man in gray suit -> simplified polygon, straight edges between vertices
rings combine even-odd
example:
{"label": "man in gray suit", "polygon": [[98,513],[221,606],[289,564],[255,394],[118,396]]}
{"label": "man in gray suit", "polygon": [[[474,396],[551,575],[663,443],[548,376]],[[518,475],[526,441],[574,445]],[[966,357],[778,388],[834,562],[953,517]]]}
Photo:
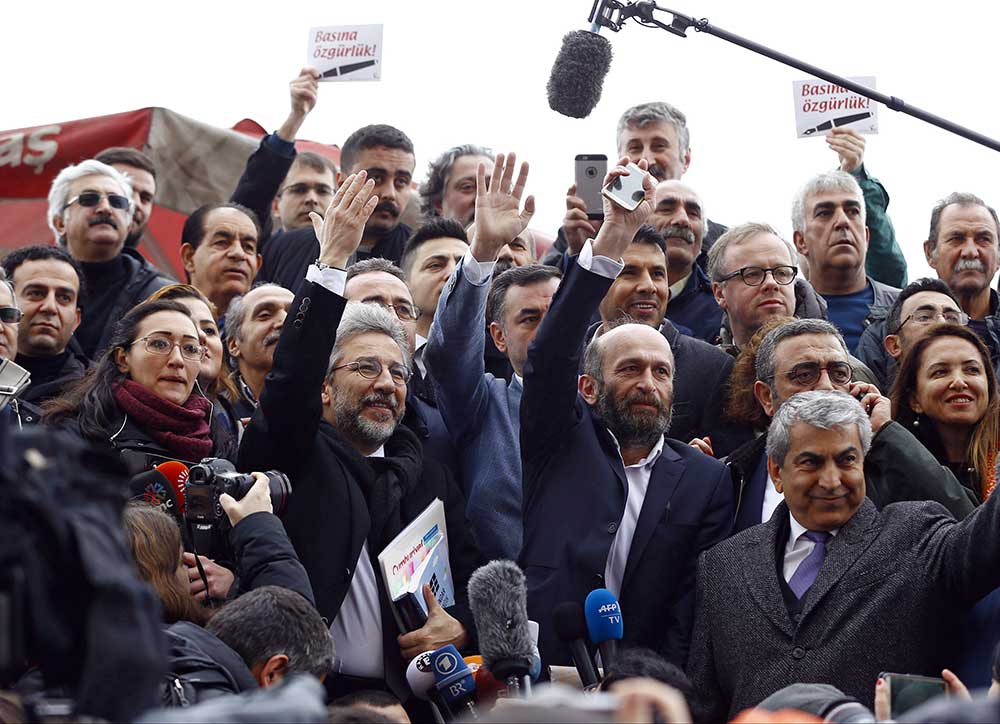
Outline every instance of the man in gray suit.
{"label": "man in gray suit", "polygon": [[[778,409],[768,431],[768,473],[784,499],[768,522],[746,530],[701,555],[697,584],[697,613],[688,669],[694,688],[703,698],[707,722],[725,721],[786,685],[797,682],[831,683],[871,708],[875,681],[882,671],[940,676],[958,615],[1000,584],[1000,496],[995,496],[965,520],[957,523],[939,503],[906,501],[877,510],[865,494],[864,457],[871,446],[871,421],[858,401],[840,391],[811,391],[793,395]],[[926,475],[942,475],[939,469],[928,468]]]}
{"label": "man in gray suit", "polygon": [[[479,167],[474,229],[469,249],[442,290],[423,357],[435,388],[438,407],[456,447],[467,499],[467,515],[476,530],[477,540],[486,559],[517,559],[522,541],[521,468],[519,435],[523,369],[529,346],[559,284],[560,272],[551,266],[530,265],[512,268],[499,276],[490,288],[495,262],[502,252],[527,226],[534,204],[530,196],[525,200],[524,211],[518,211],[528,170],[525,164],[512,187],[516,159],[512,153],[505,165],[503,155],[498,156],[487,191],[484,166]],[[510,383],[485,372],[483,355],[485,343],[484,315],[490,323],[490,331],[497,348],[509,357],[514,373]]]}

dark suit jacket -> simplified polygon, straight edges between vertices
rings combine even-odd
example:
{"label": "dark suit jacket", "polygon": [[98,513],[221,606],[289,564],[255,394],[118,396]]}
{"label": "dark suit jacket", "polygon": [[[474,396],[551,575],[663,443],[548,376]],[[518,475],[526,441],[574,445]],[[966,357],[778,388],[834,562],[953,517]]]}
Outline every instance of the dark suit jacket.
{"label": "dark suit jacket", "polygon": [[[370,532],[371,520],[366,499],[356,475],[369,461],[348,448],[334,427],[322,418],[320,390],[346,300],[318,285],[304,280],[289,312],[258,407],[241,441],[237,467],[242,470],[282,469],[292,482],[292,493],[282,519],[297,553],[311,580],[319,613],[330,622],[335,618],[349,588],[362,547]],[[448,612],[463,623],[474,639],[474,627],[465,592],[469,576],[480,561],[465,515],[465,500],[455,482],[443,467],[430,460],[423,460],[420,481],[400,502],[403,528],[437,497],[445,504],[449,554],[457,602]],[[399,663],[398,647],[394,649],[396,632],[376,559],[381,550],[368,550],[379,582],[387,672],[402,681],[402,671],[388,672],[392,661]],[[395,436],[408,434],[419,449],[416,435],[401,425],[386,445],[386,456],[392,458]],[[397,696],[406,697],[406,692],[393,689]]]}
{"label": "dark suit jacket", "polygon": [[[606,427],[576,393],[581,343],[591,316],[613,281],[585,270],[572,262],[528,353],[520,412],[523,477],[524,537],[520,560],[527,579],[529,616],[540,624],[539,644],[543,660],[551,664],[569,664],[569,650],[559,642],[552,627],[552,611],[560,602],[583,601],[591,589],[605,587],[604,574],[608,554],[624,512],[627,483],[622,460]],[[653,470],[634,534],[619,599],[624,613],[624,640],[655,648],[680,665],[685,660],[691,622],[691,594],[697,554],[729,535],[733,514],[732,484],[724,465],[679,441],[667,439]]]}
{"label": "dark suit jacket", "polygon": [[702,555],[698,571],[697,614],[688,670],[694,688],[704,699],[708,722],[724,722],[741,710],[753,706],[778,689],[795,682],[828,683],[872,708],[875,682],[881,671],[939,676],[958,615],[1000,584],[1000,496],[992,496],[986,505],[958,523],[939,504],[908,502],[889,505],[881,511],[868,499],[828,545],[826,559],[815,583],[805,596],[800,620],[793,622],[780,592],[778,556],[783,556],[789,528],[787,504],[781,503],[767,523],[747,529]]}

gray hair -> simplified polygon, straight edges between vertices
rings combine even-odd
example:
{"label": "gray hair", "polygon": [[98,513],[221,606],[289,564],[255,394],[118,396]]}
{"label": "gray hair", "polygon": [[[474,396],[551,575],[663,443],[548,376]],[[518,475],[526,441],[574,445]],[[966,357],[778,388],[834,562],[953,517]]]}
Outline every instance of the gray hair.
{"label": "gray hair", "polygon": [[618,120],[616,142],[620,154],[621,152],[621,137],[626,128],[630,126],[640,128],[652,123],[663,122],[671,124],[677,133],[679,149],[679,155],[683,156],[688,150],[690,137],[685,114],[675,107],[665,102],[651,102],[637,105],[627,109]]}
{"label": "gray hair", "polygon": [[840,391],[817,391],[801,392],[791,396],[777,411],[771,423],[767,434],[766,449],[768,458],[779,464],[783,464],[790,446],[790,429],[796,422],[802,422],[812,427],[827,430],[856,425],[864,453],[866,456],[871,447],[872,431],[870,420],[859,402],[848,394]]}
{"label": "gray hair", "polygon": [[418,191],[421,203],[421,212],[428,217],[439,216],[436,204],[442,201],[447,179],[456,160],[463,156],[484,156],[492,159],[494,155],[490,148],[473,144],[463,144],[449,149],[430,162],[426,179],[420,186]]}
{"label": "gray hair", "polygon": [[57,243],[63,243],[54,223],[55,218],[62,215],[69,200],[69,189],[72,183],[87,176],[102,175],[109,177],[119,185],[124,196],[129,199],[129,207],[126,213],[126,225],[130,224],[134,210],[132,185],[127,176],[113,167],[93,159],[89,159],[62,169],[53,181],[48,196],[48,204],[47,221]]}
{"label": "gray hair", "polygon": [[796,266],[798,257],[797,251],[791,243],[780,235],[776,229],[766,223],[748,222],[729,229],[716,240],[708,251],[707,271],[709,278],[713,281],[717,281],[728,272],[724,271],[725,263],[725,255],[729,246],[744,243],[757,234],[770,234],[781,240],[789,251],[790,265]]}
{"label": "gray hair", "polygon": [[12,302],[11,303],[14,307],[20,310],[21,309],[15,292],[13,284],[9,279],[4,269],[0,266],[0,282],[6,287],[10,294]]}
{"label": "gray hair", "polygon": [[266,283],[262,282],[254,285],[246,294],[236,296],[231,300],[224,316],[223,330],[227,339],[231,339],[242,340],[242,329],[245,319],[245,296],[254,290],[267,287],[271,287],[288,291],[286,288],[274,283]]}
{"label": "gray hair", "polygon": [[849,360],[849,353],[843,337],[833,324],[825,320],[819,319],[799,319],[775,328],[765,335],[758,348],[755,363],[756,379],[762,381],[766,381],[774,391],[773,381],[777,369],[776,351],[781,342],[786,339],[809,334],[831,335],[837,339],[845,355]]}
{"label": "gray hair", "polygon": [[344,345],[350,340],[360,335],[373,332],[384,334],[392,339],[400,349],[405,366],[412,371],[407,335],[401,323],[393,313],[378,304],[350,301],[346,307],[337,330],[335,343],[329,359],[327,374],[329,376],[341,357]]}
{"label": "gray hair", "polygon": [[936,254],[936,248],[939,232],[940,218],[945,208],[951,205],[957,205],[961,207],[980,206],[988,210],[994,221],[997,234],[1000,238],[1000,220],[994,208],[988,205],[979,197],[973,194],[964,192],[954,192],[936,203],[932,210],[930,222],[930,227],[927,240],[929,249],[932,255]]}
{"label": "gray hair", "polygon": [[861,222],[866,223],[866,209],[863,192],[855,178],[850,174],[841,170],[835,170],[814,177],[799,189],[794,198],[791,212],[793,230],[801,233],[805,233],[806,219],[806,205],[809,198],[817,193],[842,192],[850,193],[856,197],[861,205]]}
{"label": "gray hair", "polygon": [[364,274],[381,272],[388,274],[397,278],[405,284],[406,280],[405,274],[402,269],[391,261],[387,259],[379,257],[372,257],[370,258],[357,261],[346,268],[346,275],[345,286],[354,278]]}

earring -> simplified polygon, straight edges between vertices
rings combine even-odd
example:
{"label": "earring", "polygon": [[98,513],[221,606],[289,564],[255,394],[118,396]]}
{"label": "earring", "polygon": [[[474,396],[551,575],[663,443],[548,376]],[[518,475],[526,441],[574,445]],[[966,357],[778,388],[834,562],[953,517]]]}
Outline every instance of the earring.
{"label": "earring", "polygon": [[919,428],[920,424],[919,416],[918,416],[914,418],[912,425],[915,428]]}

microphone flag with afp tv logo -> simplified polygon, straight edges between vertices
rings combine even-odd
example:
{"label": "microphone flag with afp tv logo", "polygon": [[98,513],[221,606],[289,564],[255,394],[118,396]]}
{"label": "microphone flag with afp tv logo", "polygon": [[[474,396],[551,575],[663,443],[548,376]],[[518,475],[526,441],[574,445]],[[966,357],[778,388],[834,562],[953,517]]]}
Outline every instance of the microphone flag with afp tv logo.
{"label": "microphone flag with afp tv logo", "polygon": [[188,475],[188,467],[177,461],[168,461],[132,477],[129,482],[130,497],[141,500],[160,509],[180,521],[185,511],[185,487]]}
{"label": "microphone flag with afp tv logo", "polygon": [[618,642],[623,638],[623,625],[622,614],[619,602],[612,592],[605,588],[591,590],[587,597],[584,606],[587,626],[591,641],[597,646],[600,653],[602,665],[606,674],[608,667],[617,655]]}

